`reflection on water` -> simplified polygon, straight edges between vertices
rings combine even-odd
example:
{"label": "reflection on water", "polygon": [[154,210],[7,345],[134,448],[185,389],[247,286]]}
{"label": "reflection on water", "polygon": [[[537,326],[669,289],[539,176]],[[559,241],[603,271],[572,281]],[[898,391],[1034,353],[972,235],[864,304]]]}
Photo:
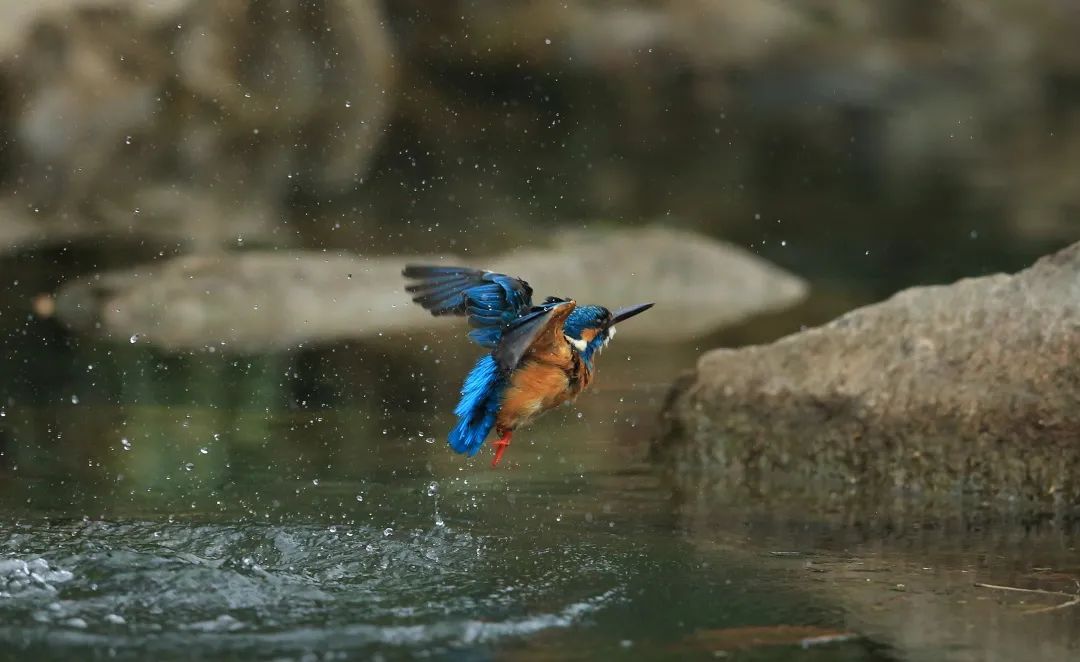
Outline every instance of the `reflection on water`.
{"label": "reflection on water", "polygon": [[[693,347],[662,354],[629,342],[605,354],[596,390],[517,436],[499,471],[447,452],[443,441],[457,381],[472,352],[433,344],[424,366],[398,361],[378,393],[347,389],[346,370],[386,371],[389,349],[331,348],[300,360],[268,359],[251,363],[207,356],[180,361],[89,347],[77,350],[85,381],[42,392],[32,403],[8,398],[0,422],[4,442],[0,497],[0,657],[115,656],[121,658],[241,657],[259,659],[344,659],[355,655],[532,658],[621,656],[633,660],[722,655],[742,660],[995,659],[987,653],[1037,646],[1043,659],[1066,659],[1078,646],[1067,634],[1072,611],[1026,616],[1017,598],[974,587],[974,581],[1070,591],[1072,537],[1062,532],[994,536],[968,528],[933,530],[905,525],[883,534],[829,524],[811,512],[762,517],[748,504],[705,512],[675,498],[644,461],[653,418],[666,392],[662,376],[692,361]],[[321,382],[304,377],[304,362],[315,362]]]}

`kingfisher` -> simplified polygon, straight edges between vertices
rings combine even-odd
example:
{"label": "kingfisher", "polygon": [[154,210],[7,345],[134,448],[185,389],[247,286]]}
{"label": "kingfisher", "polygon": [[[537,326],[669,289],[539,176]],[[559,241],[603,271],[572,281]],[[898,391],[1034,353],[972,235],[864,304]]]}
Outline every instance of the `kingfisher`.
{"label": "kingfisher", "polygon": [[450,266],[406,265],[402,276],[413,281],[405,287],[416,302],[435,316],[465,316],[473,328],[468,337],[491,352],[481,357],[464,380],[459,401],[454,411],[458,421],[447,437],[452,450],[472,457],[480,450],[493,427],[498,436],[491,467],[497,467],[516,429],[558,405],[573,401],[592,381],[597,357],[615,334],[615,325],[652,307],[653,303],[639,304],[613,311],[598,305],[578,305],[573,299],[550,296],[537,306],[532,303],[533,289],[523,279],[485,270]]}

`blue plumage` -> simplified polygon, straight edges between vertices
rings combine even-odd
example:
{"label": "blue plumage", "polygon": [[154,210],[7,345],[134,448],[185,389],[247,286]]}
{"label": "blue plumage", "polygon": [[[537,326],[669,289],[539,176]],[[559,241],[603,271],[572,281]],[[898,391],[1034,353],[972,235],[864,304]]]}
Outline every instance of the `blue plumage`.
{"label": "blue plumage", "polygon": [[435,315],[467,315],[470,325],[475,328],[469,335],[477,344],[492,349],[496,347],[506,327],[530,308],[532,289],[525,281],[501,274],[469,268],[409,265],[403,272],[406,277],[418,279],[419,283],[406,287],[407,291],[414,294],[414,300]]}
{"label": "blue plumage", "polygon": [[[612,314],[606,307],[595,305],[577,306],[569,315],[564,325],[564,331],[568,337],[578,339],[582,338],[585,329],[606,327],[612,321]],[[602,348],[608,337],[604,334],[596,334],[580,352],[582,359],[591,365],[592,360],[596,353]]]}
{"label": "blue plumage", "polygon": [[449,434],[449,443],[453,450],[459,453],[467,453],[470,457],[476,454],[494,425],[506,382],[493,356],[489,354],[481,358],[467,376],[461,390],[461,398],[454,412],[459,421]]}

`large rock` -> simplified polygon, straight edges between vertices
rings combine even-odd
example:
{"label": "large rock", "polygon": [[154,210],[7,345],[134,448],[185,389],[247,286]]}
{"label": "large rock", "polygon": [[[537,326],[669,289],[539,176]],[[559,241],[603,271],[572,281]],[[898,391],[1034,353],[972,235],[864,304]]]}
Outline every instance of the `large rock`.
{"label": "large rock", "polygon": [[701,357],[696,372],[676,385],[663,415],[665,426],[654,447],[684,489],[700,494],[735,496],[749,494],[806,504],[861,503],[875,507],[913,503],[950,506],[970,502],[1002,508],[1038,509],[1071,508],[1080,500],[1080,242],[1018,274],[967,279],[948,286],[922,287],[901,292],[886,302],[853,311],[823,327],[799,333],[766,346],[716,350]]}
{"label": "large rock", "polygon": [[5,168],[0,168],[0,253],[83,238],[129,237],[202,252],[244,241],[276,245],[291,243],[292,234],[278,232],[289,207],[287,197],[299,189],[326,197],[354,190],[368,172],[394,106],[393,45],[378,2],[274,0],[266,3],[249,0],[77,0],[22,3],[0,0],[0,52],[0,135],[5,136]]}
{"label": "large rock", "polygon": [[530,249],[483,261],[431,256],[366,257],[297,251],[227,253],[211,256],[187,256],[135,269],[88,276],[64,285],[57,298],[56,315],[74,329],[108,338],[148,343],[167,351],[184,351],[211,346],[229,351],[254,352],[288,349],[300,343],[369,337],[392,332],[423,330],[452,320],[435,318],[408,300],[400,270],[408,262],[464,263],[523,276],[533,284],[538,299],[549,294],[572,296],[580,301],[617,306],[649,300],[658,302],[657,313],[634,320],[633,337],[664,342],[702,333],[758,313],[794,305],[806,294],[804,282],[738,248],[694,234],[655,229],[560,235],[547,249]]}
{"label": "large rock", "polygon": [[542,297],[551,294],[575,298],[578,302],[604,305],[612,308],[644,301],[658,302],[657,314],[634,319],[633,336],[673,342],[697,337],[762,313],[786,309],[802,301],[808,292],[806,282],[735,245],[694,233],[655,226],[638,230],[602,231],[565,231],[556,235],[550,247],[520,249],[491,261],[485,268],[522,276]]}

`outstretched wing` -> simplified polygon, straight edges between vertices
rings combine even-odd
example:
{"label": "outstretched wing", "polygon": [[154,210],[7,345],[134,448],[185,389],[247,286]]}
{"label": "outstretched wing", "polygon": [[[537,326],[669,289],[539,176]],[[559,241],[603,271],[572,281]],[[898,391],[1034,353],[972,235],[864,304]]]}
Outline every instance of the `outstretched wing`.
{"label": "outstretched wing", "polygon": [[500,341],[492,353],[499,368],[505,373],[513,371],[519,364],[526,353],[531,349],[547,354],[562,349],[569,353],[568,345],[563,338],[563,327],[566,319],[577,304],[572,300],[550,297],[542,304],[534,308],[513,322],[503,333]]}
{"label": "outstretched wing", "polygon": [[493,349],[498,345],[505,329],[531,309],[532,288],[524,280],[502,274],[464,267],[409,265],[403,271],[404,277],[418,281],[407,286],[406,290],[413,295],[413,300],[436,316],[447,315],[467,316],[474,329],[469,335],[476,343]]}

